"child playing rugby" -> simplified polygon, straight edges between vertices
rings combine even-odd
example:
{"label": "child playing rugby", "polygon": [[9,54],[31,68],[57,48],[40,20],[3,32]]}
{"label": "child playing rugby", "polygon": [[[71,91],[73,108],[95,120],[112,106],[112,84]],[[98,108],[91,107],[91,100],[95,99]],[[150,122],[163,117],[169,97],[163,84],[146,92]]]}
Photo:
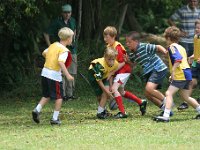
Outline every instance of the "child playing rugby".
{"label": "child playing rugby", "polygon": [[118,63],[116,60],[117,52],[112,48],[108,48],[105,50],[104,57],[93,60],[90,64],[89,71],[89,75],[88,79],[97,97],[99,104],[97,112],[97,117],[100,119],[105,119],[107,116],[108,115],[105,109],[105,106],[108,98],[113,96],[112,95],[111,89],[113,78],[110,78],[108,81],[107,79],[110,73],[118,68]]}
{"label": "child playing rugby", "polygon": [[130,65],[124,61],[124,55],[126,55],[126,51],[122,44],[115,40],[116,36],[117,36],[117,32],[116,28],[112,26],[109,26],[105,28],[103,33],[104,39],[104,41],[108,44],[107,47],[110,47],[115,49],[118,53],[117,58],[118,63],[119,61],[119,67],[117,71],[115,73],[112,89],[116,102],[120,111],[120,112],[115,115],[115,118],[125,118],[128,116],[125,114],[125,110],[123,104],[122,96],[136,102],[140,107],[141,114],[144,115],[146,112],[146,106],[147,102],[146,100],[142,100],[130,92],[129,91],[125,91],[124,88],[130,76],[132,69]]}
{"label": "child playing rugby", "polygon": [[58,118],[62,103],[63,93],[62,79],[61,72],[65,75],[67,79],[72,81],[74,79],[69,73],[65,65],[65,63],[70,53],[66,46],[71,44],[74,33],[70,28],[64,27],[59,30],[58,35],[60,39],[60,42],[56,42],[52,44],[43,52],[43,56],[45,57],[45,63],[41,73],[42,79],[42,92],[43,96],[40,101],[39,103],[32,112],[32,116],[33,120],[37,123],[41,123],[39,117],[42,107],[48,102],[50,98],[55,100],[55,106],[53,116],[50,122],[53,125],[60,125],[61,123],[62,122]]}
{"label": "child playing rugby", "polygon": [[167,42],[168,48],[169,61],[170,73],[171,73],[170,80],[170,85],[167,91],[166,92],[166,104],[163,116],[158,116],[154,118],[155,121],[160,122],[169,122],[170,118],[170,114],[172,106],[173,100],[173,95],[177,92],[179,91],[182,98],[189,104],[194,108],[195,108],[198,113],[198,114],[195,119],[200,119],[200,106],[194,98],[190,97],[189,87],[191,83],[192,77],[191,70],[187,60],[187,54],[185,49],[181,45],[177,44],[181,36],[181,32],[177,27],[173,26],[167,28],[164,33],[165,38]]}
{"label": "child playing rugby", "polygon": [[156,45],[152,44],[144,43],[139,42],[140,36],[141,35],[137,32],[133,31],[126,35],[126,44],[132,53],[129,54],[129,58],[127,57],[126,56],[127,61],[133,64],[137,63],[141,65],[143,69],[143,75],[146,80],[145,93],[146,98],[151,101],[163,111],[164,111],[164,104],[165,98],[163,94],[159,91],[157,90],[158,86],[162,84],[162,82],[165,77],[167,73],[167,67],[164,63],[156,53],[156,50],[163,52],[164,54],[168,53],[166,49],[160,45]]}

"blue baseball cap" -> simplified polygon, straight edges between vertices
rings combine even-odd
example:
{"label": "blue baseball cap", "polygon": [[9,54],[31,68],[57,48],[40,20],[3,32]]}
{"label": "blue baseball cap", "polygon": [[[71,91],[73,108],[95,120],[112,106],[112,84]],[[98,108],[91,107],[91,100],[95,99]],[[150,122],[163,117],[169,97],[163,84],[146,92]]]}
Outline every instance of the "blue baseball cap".
{"label": "blue baseball cap", "polygon": [[72,9],[71,5],[67,4],[66,4],[62,6],[62,11],[65,12],[71,12],[72,10]]}

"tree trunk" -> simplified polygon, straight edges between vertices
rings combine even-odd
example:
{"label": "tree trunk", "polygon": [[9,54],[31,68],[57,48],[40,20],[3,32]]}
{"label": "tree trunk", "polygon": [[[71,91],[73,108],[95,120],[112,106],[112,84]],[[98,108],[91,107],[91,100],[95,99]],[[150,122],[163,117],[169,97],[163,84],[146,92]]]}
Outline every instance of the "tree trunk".
{"label": "tree trunk", "polygon": [[81,29],[82,15],[82,0],[79,0],[78,11],[78,19],[77,24],[78,22],[77,26],[76,39],[76,46],[79,39]]}
{"label": "tree trunk", "polygon": [[131,30],[134,30],[140,32],[142,31],[142,28],[135,17],[135,15],[131,9],[132,8],[128,7],[126,16],[127,16],[128,23],[130,27]]}
{"label": "tree trunk", "polygon": [[123,25],[126,14],[128,6],[128,4],[125,4],[123,8],[123,10],[120,17],[118,28],[118,34],[121,34],[121,30]]}

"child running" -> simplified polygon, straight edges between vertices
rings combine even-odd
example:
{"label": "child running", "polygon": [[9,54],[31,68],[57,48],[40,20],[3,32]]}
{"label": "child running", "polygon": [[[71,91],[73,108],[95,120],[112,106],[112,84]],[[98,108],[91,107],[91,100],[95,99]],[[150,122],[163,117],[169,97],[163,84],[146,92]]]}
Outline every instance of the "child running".
{"label": "child running", "polygon": [[115,49],[118,53],[117,58],[118,63],[119,61],[119,66],[117,71],[115,73],[112,89],[116,102],[120,111],[115,116],[115,118],[126,118],[127,116],[124,109],[122,96],[136,102],[140,107],[141,114],[144,115],[146,112],[146,108],[147,102],[146,100],[142,100],[130,92],[129,91],[125,91],[124,88],[129,78],[132,71],[130,64],[126,63],[124,60],[124,55],[126,55],[127,54],[125,49],[122,44],[115,40],[116,36],[117,36],[117,32],[116,28],[112,26],[109,26],[105,28],[103,33],[104,39],[104,41],[108,44],[107,47],[110,47]]}
{"label": "child running", "polygon": [[112,94],[111,90],[113,78],[110,78],[108,81],[107,79],[110,73],[118,68],[118,63],[116,59],[117,53],[113,48],[108,48],[105,50],[104,57],[93,60],[90,64],[89,70],[89,74],[88,79],[97,97],[99,104],[97,112],[97,118],[102,119],[104,119],[108,117],[108,113],[107,113],[105,108],[107,100],[109,97],[113,97]]}
{"label": "child running", "polygon": [[62,103],[63,93],[62,79],[61,72],[61,70],[68,80],[74,80],[74,79],[69,73],[65,65],[65,63],[67,59],[70,54],[70,52],[66,47],[66,46],[71,44],[74,33],[70,28],[64,27],[59,30],[58,35],[60,39],[60,42],[56,42],[52,44],[43,52],[43,56],[45,57],[45,63],[41,73],[42,79],[42,92],[43,96],[40,101],[39,103],[32,112],[32,116],[33,120],[37,123],[41,123],[40,122],[39,116],[42,108],[48,102],[50,98],[55,100],[55,106],[53,116],[49,123],[52,125],[60,125],[61,123],[60,119],[58,118]]}
{"label": "child running", "polygon": [[167,28],[164,33],[165,38],[167,42],[168,48],[169,60],[170,74],[171,72],[170,80],[171,82],[169,87],[167,91],[166,92],[166,104],[163,116],[158,116],[154,118],[155,121],[160,122],[169,122],[170,120],[170,114],[172,106],[173,100],[173,95],[177,92],[179,91],[182,98],[189,104],[194,108],[195,108],[198,113],[198,114],[195,119],[200,119],[200,106],[194,98],[190,97],[189,87],[191,83],[192,77],[191,70],[187,60],[187,56],[186,51],[181,45],[177,44],[181,36],[181,32],[177,27],[173,26]]}
{"label": "child running", "polygon": [[126,35],[126,44],[132,53],[129,54],[129,59],[127,56],[126,58],[128,62],[133,64],[137,63],[141,65],[143,69],[143,75],[146,80],[145,93],[146,98],[151,101],[162,110],[162,114],[164,110],[164,105],[165,97],[161,92],[157,90],[158,86],[162,84],[162,82],[165,77],[167,73],[167,67],[164,63],[156,53],[157,50],[163,52],[164,54],[168,53],[166,49],[160,45],[156,45],[152,44],[144,43],[139,42],[140,36],[139,32],[133,31]]}

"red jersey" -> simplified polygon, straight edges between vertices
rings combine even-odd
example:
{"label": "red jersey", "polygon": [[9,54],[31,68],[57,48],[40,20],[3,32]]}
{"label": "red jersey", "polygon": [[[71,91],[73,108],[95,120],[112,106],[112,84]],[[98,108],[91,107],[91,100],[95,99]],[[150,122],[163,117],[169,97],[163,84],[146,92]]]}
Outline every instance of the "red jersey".
{"label": "red jersey", "polygon": [[[108,47],[111,47],[117,50],[118,53],[117,58],[116,58],[119,63],[123,63],[124,61],[124,55],[125,55],[127,54],[125,49],[122,44],[117,41],[114,41],[116,42],[112,45],[108,45]],[[132,71],[132,69],[130,65],[131,64],[125,63],[125,65],[120,69],[116,72],[116,74],[125,73],[131,73]]]}
{"label": "red jersey", "polygon": [[67,69],[71,64],[72,60],[72,56],[70,51],[68,51],[68,56],[65,62],[65,65]]}

